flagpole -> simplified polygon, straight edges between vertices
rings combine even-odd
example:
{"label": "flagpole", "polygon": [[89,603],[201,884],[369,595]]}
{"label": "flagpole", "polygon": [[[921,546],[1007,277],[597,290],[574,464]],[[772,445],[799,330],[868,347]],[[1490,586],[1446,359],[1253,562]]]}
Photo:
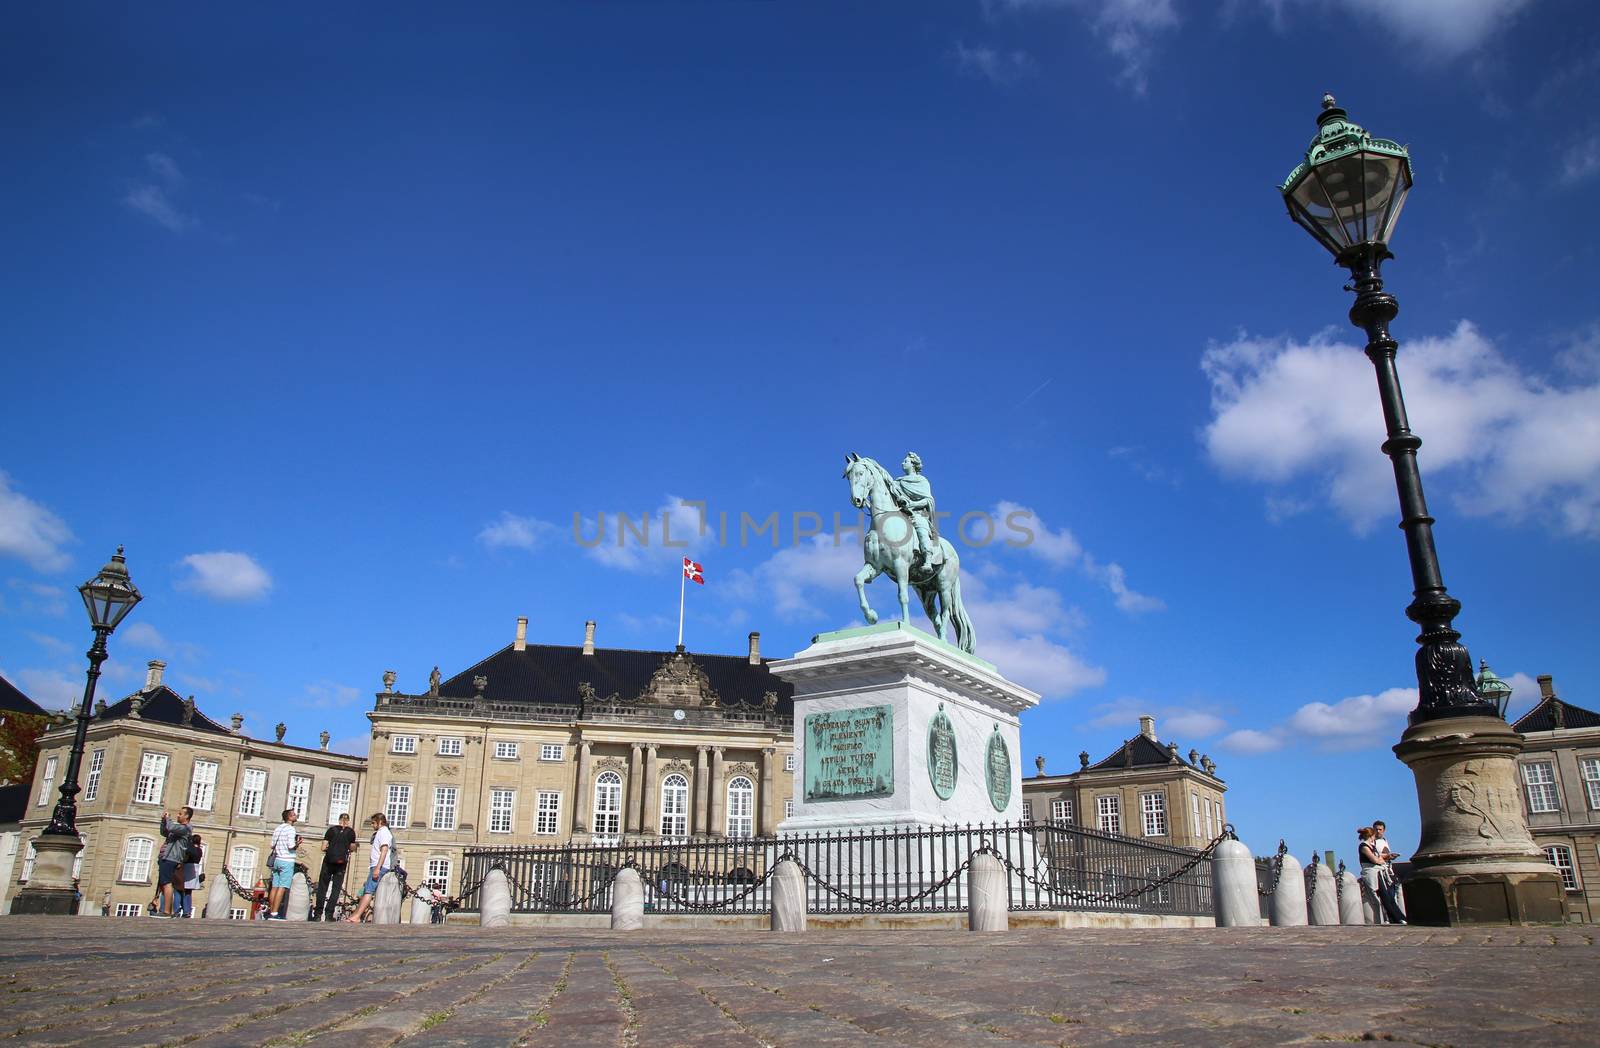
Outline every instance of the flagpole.
{"label": "flagpole", "polygon": [[687,576],[687,571],[682,569],[680,565],[680,602],[677,647],[681,649],[683,645],[684,600]]}

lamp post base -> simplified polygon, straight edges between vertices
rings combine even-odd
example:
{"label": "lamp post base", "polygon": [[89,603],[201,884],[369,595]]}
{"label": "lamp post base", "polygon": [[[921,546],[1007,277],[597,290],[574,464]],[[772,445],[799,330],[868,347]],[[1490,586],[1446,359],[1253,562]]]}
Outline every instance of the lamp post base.
{"label": "lamp post base", "polygon": [[32,842],[35,852],[35,859],[28,885],[20,890],[13,900],[10,912],[15,915],[33,914],[71,915],[77,912],[77,893],[72,883],[74,862],[83,845],[78,837],[41,832]]}
{"label": "lamp post base", "polygon": [[1531,837],[1522,808],[1516,759],[1524,740],[1498,716],[1464,716],[1424,721],[1408,728],[1393,752],[1414,771],[1422,824],[1421,840],[1404,887],[1408,921],[1423,925],[1560,923],[1566,919],[1564,892],[1560,877]]}

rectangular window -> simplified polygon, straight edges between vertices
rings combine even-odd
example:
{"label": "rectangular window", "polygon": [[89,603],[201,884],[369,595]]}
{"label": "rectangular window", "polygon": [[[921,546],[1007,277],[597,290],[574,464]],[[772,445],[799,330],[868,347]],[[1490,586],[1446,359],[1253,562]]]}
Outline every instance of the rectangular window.
{"label": "rectangular window", "polygon": [[537,816],[536,833],[543,835],[554,835],[559,834],[561,794],[557,791],[539,791],[537,795]]}
{"label": "rectangular window", "polygon": [[428,859],[426,866],[426,880],[428,884],[439,888],[444,891],[448,892],[451,863],[448,858],[437,857]]}
{"label": "rectangular window", "polygon": [[397,735],[392,737],[391,744],[391,752],[397,754],[415,754],[417,749],[417,737],[408,735]]}
{"label": "rectangular window", "polygon": [[258,817],[262,815],[265,791],[267,782],[267,770],[258,768],[246,768],[242,775],[238,813],[242,815]]}
{"label": "rectangular window", "polygon": [[128,839],[120,879],[126,882],[145,882],[149,880],[150,862],[153,853],[154,843],[152,838],[134,837]]}
{"label": "rectangular window", "polygon": [[144,911],[142,906],[137,903],[117,903],[115,909],[115,916],[120,918],[127,917],[140,917]]}
{"label": "rectangular window", "polygon": [[565,746],[560,743],[542,743],[540,747],[539,761],[558,762],[564,759]]}
{"label": "rectangular window", "polygon": [[433,805],[431,828],[437,830],[454,830],[456,826],[456,807],[458,788],[451,786],[436,786]]}
{"label": "rectangular window", "polygon": [[390,829],[407,827],[409,822],[412,787],[408,784],[389,784],[387,791],[385,814]]}
{"label": "rectangular window", "polygon": [[218,761],[198,759],[194,761],[187,805],[198,811],[209,811],[213,809],[215,798],[215,788],[219,767]]}
{"label": "rectangular window", "polygon": [[1579,884],[1571,850],[1563,845],[1544,846],[1543,850],[1551,864],[1555,866],[1560,875],[1564,888],[1571,893],[1579,890]]}
{"label": "rectangular window", "polygon": [[33,869],[36,861],[36,849],[30,841],[27,846],[22,871],[20,877],[20,882],[25,883],[31,878]]}
{"label": "rectangular window", "polygon": [[1580,761],[1581,773],[1584,781],[1587,804],[1590,810],[1600,810],[1600,758],[1584,758]]}
{"label": "rectangular window", "polygon": [[231,907],[228,913],[228,919],[233,920],[245,920],[247,915],[247,910],[243,908]]}
{"label": "rectangular window", "polygon": [[519,758],[520,748],[520,743],[512,741],[496,741],[494,751],[494,759],[509,760],[515,760]]}
{"label": "rectangular window", "polygon": [[793,797],[784,799],[784,817],[789,818],[793,817],[795,804]]}
{"label": "rectangular window", "polygon": [[84,796],[84,801],[92,801],[97,798],[100,779],[104,763],[105,749],[97,749],[92,752],[90,762]]}
{"label": "rectangular window", "polygon": [[488,828],[490,833],[509,833],[513,832],[515,791],[510,789],[491,789]]}
{"label": "rectangular window", "polygon": [[1191,813],[1192,835],[1196,838],[1200,838],[1201,828],[1200,802],[1197,793],[1191,792]]}
{"label": "rectangular window", "polygon": [[1098,829],[1103,832],[1120,834],[1121,830],[1120,813],[1120,798],[1116,794],[1097,797]]}
{"label": "rectangular window", "polygon": [[230,854],[228,866],[229,872],[243,885],[248,886],[252,884],[255,876],[258,853],[254,847],[240,845],[233,848]]}
{"label": "rectangular window", "polygon": [[1535,813],[1556,812],[1560,810],[1559,799],[1554,780],[1553,764],[1549,762],[1529,762],[1522,765],[1522,772],[1527,794],[1529,811]]}
{"label": "rectangular window", "polygon": [[1209,840],[1214,836],[1212,807],[1209,798],[1202,800],[1202,807],[1204,819],[1204,833],[1205,839]]}
{"label": "rectangular window", "polygon": [[142,757],[140,771],[133,800],[137,803],[152,804],[161,804],[169,757],[165,754],[145,753]]}
{"label": "rectangular window", "polygon": [[1214,802],[1216,823],[1216,833],[1222,833],[1224,828],[1223,809],[1222,802],[1219,800]]}
{"label": "rectangular window", "polygon": [[784,757],[784,771],[793,773],[796,769],[796,755],[792,751],[786,753]]}
{"label": "rectangular window", "polygon": [[330,784],[328,816],[327,822],[329,826],[337,825],[340,815],[353,815],[351,811],[353,791],[353,782],[335,781]]}
{"label": "rectangular window", "polygon": [[312,784],[312,780],[309,776],[290,774],[288,781],[288,787],[286,797],[286,807],[293,810],[299,820],[305,820]]}
{"label": "rectangular window", "polygon": [[438,756],[460,756],[463,752],[463,739],[459,737],[441,737],[438,741]]}
{"label": "rectangular window", "polygon": [[1073,800],[1069,799],[1056,799],[1051,802],[1051,818],[1052,822],[1063,824],[1072,824],[1074,820]]}
{"label": "rectangular window", "polygon": [[1163,836],[1167,835],[1167,821],[1166,798],[1164,793],[1146,793],[1140,795],[1141,809],[1144,836],[1148,837]]}
{"label": "rectangular window", "polygon": [[52,794],[54,793],[55,779],[58,763],[58,757],[51,756],[45,759],[43,774],[41,780],[41,790],[38,798],[37,805],[44,806],[52,803]]}

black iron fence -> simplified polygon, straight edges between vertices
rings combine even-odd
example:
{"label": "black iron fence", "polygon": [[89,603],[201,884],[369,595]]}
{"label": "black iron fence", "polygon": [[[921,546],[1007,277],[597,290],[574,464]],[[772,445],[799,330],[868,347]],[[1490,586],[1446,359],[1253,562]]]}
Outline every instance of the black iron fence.
{"label": "black iron fence", "polygon": [[637,869],[645,885],[647,911],[659,913],[766,913],[771,903],[770,875],[780,858],[793,858],[806,874],[809,913],[927,913],[961,911],[967,907],[967,868],[974,853],[988,850],[1005,865],[1011,910],[1078,910],[1202,916],[1212,915],[1210,848],[1194,851],[1061,823],[1051,822],[733,838],[699,838],[677,841],[649,838],[602,844],[469,848],[464,855],[462,907],[476,911],[481,880],[493,868],[503,869],[510,884],[514,913],[604,913],[610,910],[612,881],[623,866]]}

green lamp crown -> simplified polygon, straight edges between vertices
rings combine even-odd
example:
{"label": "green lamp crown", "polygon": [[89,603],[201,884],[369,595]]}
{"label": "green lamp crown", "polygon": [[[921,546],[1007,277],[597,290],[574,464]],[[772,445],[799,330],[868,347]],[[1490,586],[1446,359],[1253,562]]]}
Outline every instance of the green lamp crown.
{"label": "green lamp crown", "polygon": [[1279,187],[1292,218],[1339,258],[1358,247],[1387,244],[1414,176],[1407,149],[1395,140],[1374,137],[1352,121],[1330,93],[1322,98],[1322,110],[1317,119],[1318,129],[1303,158]]}

